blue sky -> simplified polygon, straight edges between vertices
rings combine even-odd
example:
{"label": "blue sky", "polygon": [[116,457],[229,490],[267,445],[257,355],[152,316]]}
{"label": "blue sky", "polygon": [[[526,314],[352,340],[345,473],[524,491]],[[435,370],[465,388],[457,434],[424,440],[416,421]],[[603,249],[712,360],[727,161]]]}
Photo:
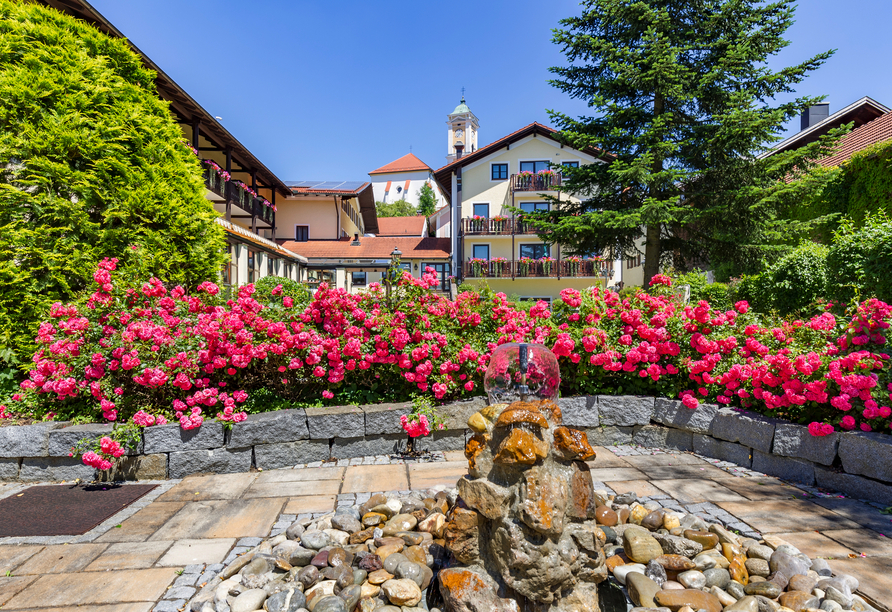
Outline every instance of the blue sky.
{"label": "blue sky", "polygon": [[[480,142],[484,145],[533,121],[548,123],[547,108],[575,115],[584,114],[586,107],[548,85],[548,67],[564,63],[558,47],[549,41],[559,18],[580,13],[578,2],[570,0],[453,0],[447,3],[413,0],[376,2],[345,0],[337,2],[261,0],[249,3],[235,0],[92,0],[92,4],[213,115],[283,180],[366,180],[368,172],[411,151],[435,169],[446,162],[446,115],[455,107],[465,86],[467,103],[480,120]],[[892,10],[888,0],[803,0],[797,12],[797,22],[786,34],[792,44],[781,53],[773,67],[788,66],[829,48],[839,49],[834,57],[800,86],[799,94],[828,96],[832,112],[866,95],[892,106],[892,80],[887,78],[882,59],[892,54],[892,38],[886,32]],[[798,130],[798,119],[790,128],[789,134]]]}

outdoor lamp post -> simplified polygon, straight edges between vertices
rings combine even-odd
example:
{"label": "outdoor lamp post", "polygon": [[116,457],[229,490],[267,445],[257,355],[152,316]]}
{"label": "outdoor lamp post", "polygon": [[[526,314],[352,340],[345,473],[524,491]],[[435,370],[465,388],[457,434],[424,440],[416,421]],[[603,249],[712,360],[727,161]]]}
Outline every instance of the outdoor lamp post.
{"label": "outdoor lamp post", "polygon": [[386,297],[389,308],[392,308],[392,285],[399,267],[402,253],[396,246],[391,254],[391,263],[389,268],[388,268],[385,280],[386,292]]}

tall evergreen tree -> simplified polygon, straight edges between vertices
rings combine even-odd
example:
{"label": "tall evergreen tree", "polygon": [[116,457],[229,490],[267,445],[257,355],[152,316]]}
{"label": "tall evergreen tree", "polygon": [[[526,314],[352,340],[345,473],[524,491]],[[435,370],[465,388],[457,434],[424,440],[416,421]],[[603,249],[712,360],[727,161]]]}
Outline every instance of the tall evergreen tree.
{"label": "tall evergreen tree", "polygon": [[418,213],[427,216],[429,216],[434,213],[436,209],[437,199],[436,194],[429,182],[425,182],[419,191],[418,196],[419,196]]}
{"label": "tall evergreen tree", "polygon": [[573,97],[587,102],[593,114],[575,119],[559,112],[548,111],[564,142],[578,149],[594,146],[608,153],[613,161],[563,170],[566,178],[563,191],[585,195],[579,203],[563,201],[549,211],[534,214],[543,239],[564,244],[571,253],[584,254],[600,251],[613,257],[632,256],[643,242],[646,284],[665,261],[729,263],[739,269],[757,265],[770,249],[801,234],[808,226],[790,220],[785,210],[821,187],[827,177],[810,169],[841,131],[797,151],[759,158],[778,139],[785,123],[822,98],[804,97],[772,105],[776,95],[788,93],[834,53],[824,52],[794,66],[774,72],[767,67],[767,60],[789,44],[782,36],[793,22],[793,0],[766,3],[756,0],[585,0],[581,16],[563,19],[552,40],[561,47],[570,65],[550,69],[557,76],[549,83]]}

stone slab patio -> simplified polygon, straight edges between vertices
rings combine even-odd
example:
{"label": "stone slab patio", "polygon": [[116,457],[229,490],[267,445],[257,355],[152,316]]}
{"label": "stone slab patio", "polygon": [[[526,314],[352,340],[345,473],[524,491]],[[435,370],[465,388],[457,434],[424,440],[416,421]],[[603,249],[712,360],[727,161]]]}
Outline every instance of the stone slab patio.
{"label": "stone slab patio", "polygon": [[[195,476],[165,482],[160,491],[136,509],[128,508],[85,536],[0,539],[0,608],[5,612],[71,612],[89,609],[98,612],[171,612],[183,608],[199,587],[223,568],[222,564],[284,528],[301,515],[317,515],[334,510],[339,505],[365,500],[372,492],[450,487],[466,472],[467,464],[461,451],[445,452],[442,461],[414,464],[320,466],[221,475]],[[881,514],[882,505],[844,497],[802,485],[795,486],[736,465],[691,454],[623,446],[596,449],[598,456],[590,465],[596,488],[606,488],[616,493],[635,492],[640,498],[658,500],[662,505],[696,513],[743,533],[770,533],[783,538],[810,555],[828,558],[833,571],[855,574],[861,581],[861,592],[879,605],[892,600],[892,516]],[[24,485],[0,487],[0,496],[16,494]]]}

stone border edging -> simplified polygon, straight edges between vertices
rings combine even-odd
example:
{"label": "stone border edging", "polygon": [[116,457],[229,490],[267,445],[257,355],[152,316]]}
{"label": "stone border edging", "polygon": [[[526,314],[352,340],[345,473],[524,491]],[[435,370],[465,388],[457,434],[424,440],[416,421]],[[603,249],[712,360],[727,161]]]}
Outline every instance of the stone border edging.
{"label": "stone border edging", "polygon": [[[676,400],[639,396],[586,395],[559,399],[565,425],[585,430],[592,445],[634,444],[688,451],[731,462],[790,481],[840,491],[848,495],[892,505],[892,436],[870,432],[837,432],[825,437],[812,437],[805,426],[717,405],[703,404],[692,411]],[[201,472],[226,473],[285,467],[333,459],[346,459],[399,452],[407,441],[398,418],[412,407],[409,403],[282,410],[256,414],[226,430],[221,422],[209,421],[196,430],[183,431],[177,423],[146,428],[139,448],[128,456],[110,480],[179,478]],[[66,422],[0,427],[0,480],[46,481],[96,478],[95,470],[68,456],[69,449],[82,437],[103,435],[111,430],[111,425],[70,425]],[[483,397],[444,405],[440,411],[447,415],[446,428],[418,441],[419,448],[439,451],[462,450],[471,432],[465,428],[468,417],[486,404]]]}

